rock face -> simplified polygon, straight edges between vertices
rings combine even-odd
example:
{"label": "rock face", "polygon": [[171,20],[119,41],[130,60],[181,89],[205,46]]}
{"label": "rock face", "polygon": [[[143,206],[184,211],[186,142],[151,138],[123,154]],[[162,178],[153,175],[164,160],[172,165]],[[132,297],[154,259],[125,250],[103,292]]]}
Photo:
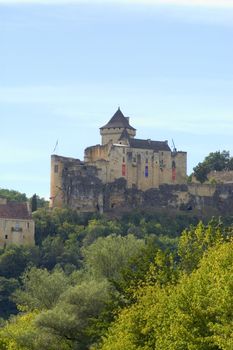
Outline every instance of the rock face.
{"label": "rock face", "polygon": [[94,167],[92,171],[88,167],[88,176],[76,173],[76,169],[74,172],[63,169],[62,182],[62,194],[64,206],[67,206],[80,212],[107,212],[111,211],[138,208],[153,208],[158,209],[163,208],[167,208],[185,211],[197,210],[198,211],[208,211],[220,215],[233,215],[233,184],[223,184],[209,185],[196,184],[186,185],[162,185],[158,188],[153,188],[146,191],[142,191],[135,188],[128,189],[125,178],[121,178],[107,184],[103,184],[100,179],[96,176]]}

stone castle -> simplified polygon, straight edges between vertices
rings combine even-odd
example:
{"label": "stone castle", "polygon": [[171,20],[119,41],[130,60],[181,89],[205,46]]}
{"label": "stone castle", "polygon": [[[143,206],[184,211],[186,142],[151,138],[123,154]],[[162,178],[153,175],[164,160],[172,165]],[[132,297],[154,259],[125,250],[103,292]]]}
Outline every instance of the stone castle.
{"label": "stone castle", "polygon": [[[67,192],[71,191],[71,187],[75,182],[77,187],[72,190],[76,192],[77,202],[71,204],[78,209],[85,209],[85,202],[89,201],[90,193],[85,198],[85,192],[81,188],[91,182],[105,184],[111,183],[120,178],[125,179],[127,188],[135,188],[139,190],[145,191],[151,188],[157,188],[162,184],[183,184],[186,180],[187,154],[184,152],[171,151],[167,141],[154,141],[149,139],[145,140],[135,138],[136,134],[136,129],[131,126],[129,122],[129,118],[125,117],[119,108],[107,124],[100,128],[100,134],[102,138],[102,144],[86,148],[84,156],[84,162],[79,160],[55,155],[52,156],[51,179],[51,205],[60,207],[67,202]],[[96,206],[103,206],[97,203]],[[83,205],[79,202],[83,201]]]}
{"label": "stone castle", "polygon": [[[233,181],[222,187],[217,184],[213,185],[187,184],[187,153],[175,149],[171,150],[167,141],[144,140],[135,138],[136,134],[136,129],[130,125],[129,119],[118,109],[108,123],[100,128],[100,133],[102,140],[101,144],[85,148],[84,161],[77,159],[55,155],[51,155],[51,188],[50,203],[51,207],[69,207],[80,212],[97,212],[110,211],[116,208],[121,209],[125,208],[129,209],[143,207],[185,209],[189,210],[195,208],[200,210],[204,207],[210,207],[215,209],[219,212],[229,210],[229,203],[233,203]],[[230,213],[233,206],[230,204]]]}

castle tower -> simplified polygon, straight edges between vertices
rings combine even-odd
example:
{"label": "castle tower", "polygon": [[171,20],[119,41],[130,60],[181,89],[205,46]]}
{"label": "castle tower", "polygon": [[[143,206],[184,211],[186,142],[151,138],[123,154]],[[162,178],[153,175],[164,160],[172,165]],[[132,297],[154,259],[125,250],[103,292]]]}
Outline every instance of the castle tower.
{"label": "castle tower", "polygon": [[107,124],[100,128],[100,133],[102,137],[102,145],[104,145],[110,142],[110,141],[113,143],[117,143],[121,136],[123,131],[126,130],[130,137],[134,138],[136,134],[136,129],[133,128],[129,123],[129,118],[125,117],[121,111],[119,107],[116,112]]}
{"label": "castle tower", "polygon": [[62,188],[62,174],[64,166],[64,162],[65,158],[57,155],[52,155],[51,158],[51,166],[50,187],[50,207],[62,207],[63,203]]}

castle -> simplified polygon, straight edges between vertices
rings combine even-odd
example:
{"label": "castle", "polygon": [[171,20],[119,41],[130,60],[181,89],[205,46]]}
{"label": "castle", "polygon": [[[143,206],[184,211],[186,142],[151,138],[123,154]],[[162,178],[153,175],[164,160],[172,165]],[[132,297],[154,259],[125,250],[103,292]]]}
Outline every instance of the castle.
{"label": "castle", "polygon": [[154,141],[149,139],[145,140],[135,138],[136,134],[136,129],[130,125],[129,118],[125,117],[119,108],[108,123],[100,128],[100,133],[102,140],[101,145],[92,146],[85,149],[84,162],[77,159],[64,157],[56,155],[51,155],[51,207],[60,207],[67,205],[75,209],[82,211],[103,211],[104,202],[104,186],[119,181],[123,181],[124,185],[127,189],[136,189],[144,192],[153,188],[159,188],[162,184],[176,185],[186,183],[187,153],[170,149],[167,141]]}

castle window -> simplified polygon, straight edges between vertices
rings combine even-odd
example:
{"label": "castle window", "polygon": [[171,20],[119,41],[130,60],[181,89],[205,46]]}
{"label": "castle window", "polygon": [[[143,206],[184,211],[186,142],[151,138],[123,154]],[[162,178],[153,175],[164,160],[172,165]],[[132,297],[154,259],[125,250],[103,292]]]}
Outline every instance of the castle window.
{"label": "castle window", "polygon": [[146,158],[146,164],[148,164],[148,158]]}
{"label": "castle window", "polygon": [[125,154],[125,148],[123,148],[123,154]]}
{"label": "castle window", "polygon": [[27,224],[27,228],[29,229],[29,221]]}
{"label": "castle window", "polygon": [[146,165],[145,168],[145,177],[148,177],[149,173],[148,172],[148,165]]}
{"label": "castle window", "polygon": [[55,165],[54,168],[54,173],[58,173],[58,165]]}
{"label": "castle window", "polygon": [[123,157],[123,163],[125,163],[125,157]]}
{"label": "castle window", "polygon": [[5,239],[8,239],[8,235],[5,235]]}
{"label": "castle window", "polygon": [[19,223],[17,222],[16,222],[14,227],[11,228],[11,231],[14,232],[22,232],[22,228],[21,228]]}

